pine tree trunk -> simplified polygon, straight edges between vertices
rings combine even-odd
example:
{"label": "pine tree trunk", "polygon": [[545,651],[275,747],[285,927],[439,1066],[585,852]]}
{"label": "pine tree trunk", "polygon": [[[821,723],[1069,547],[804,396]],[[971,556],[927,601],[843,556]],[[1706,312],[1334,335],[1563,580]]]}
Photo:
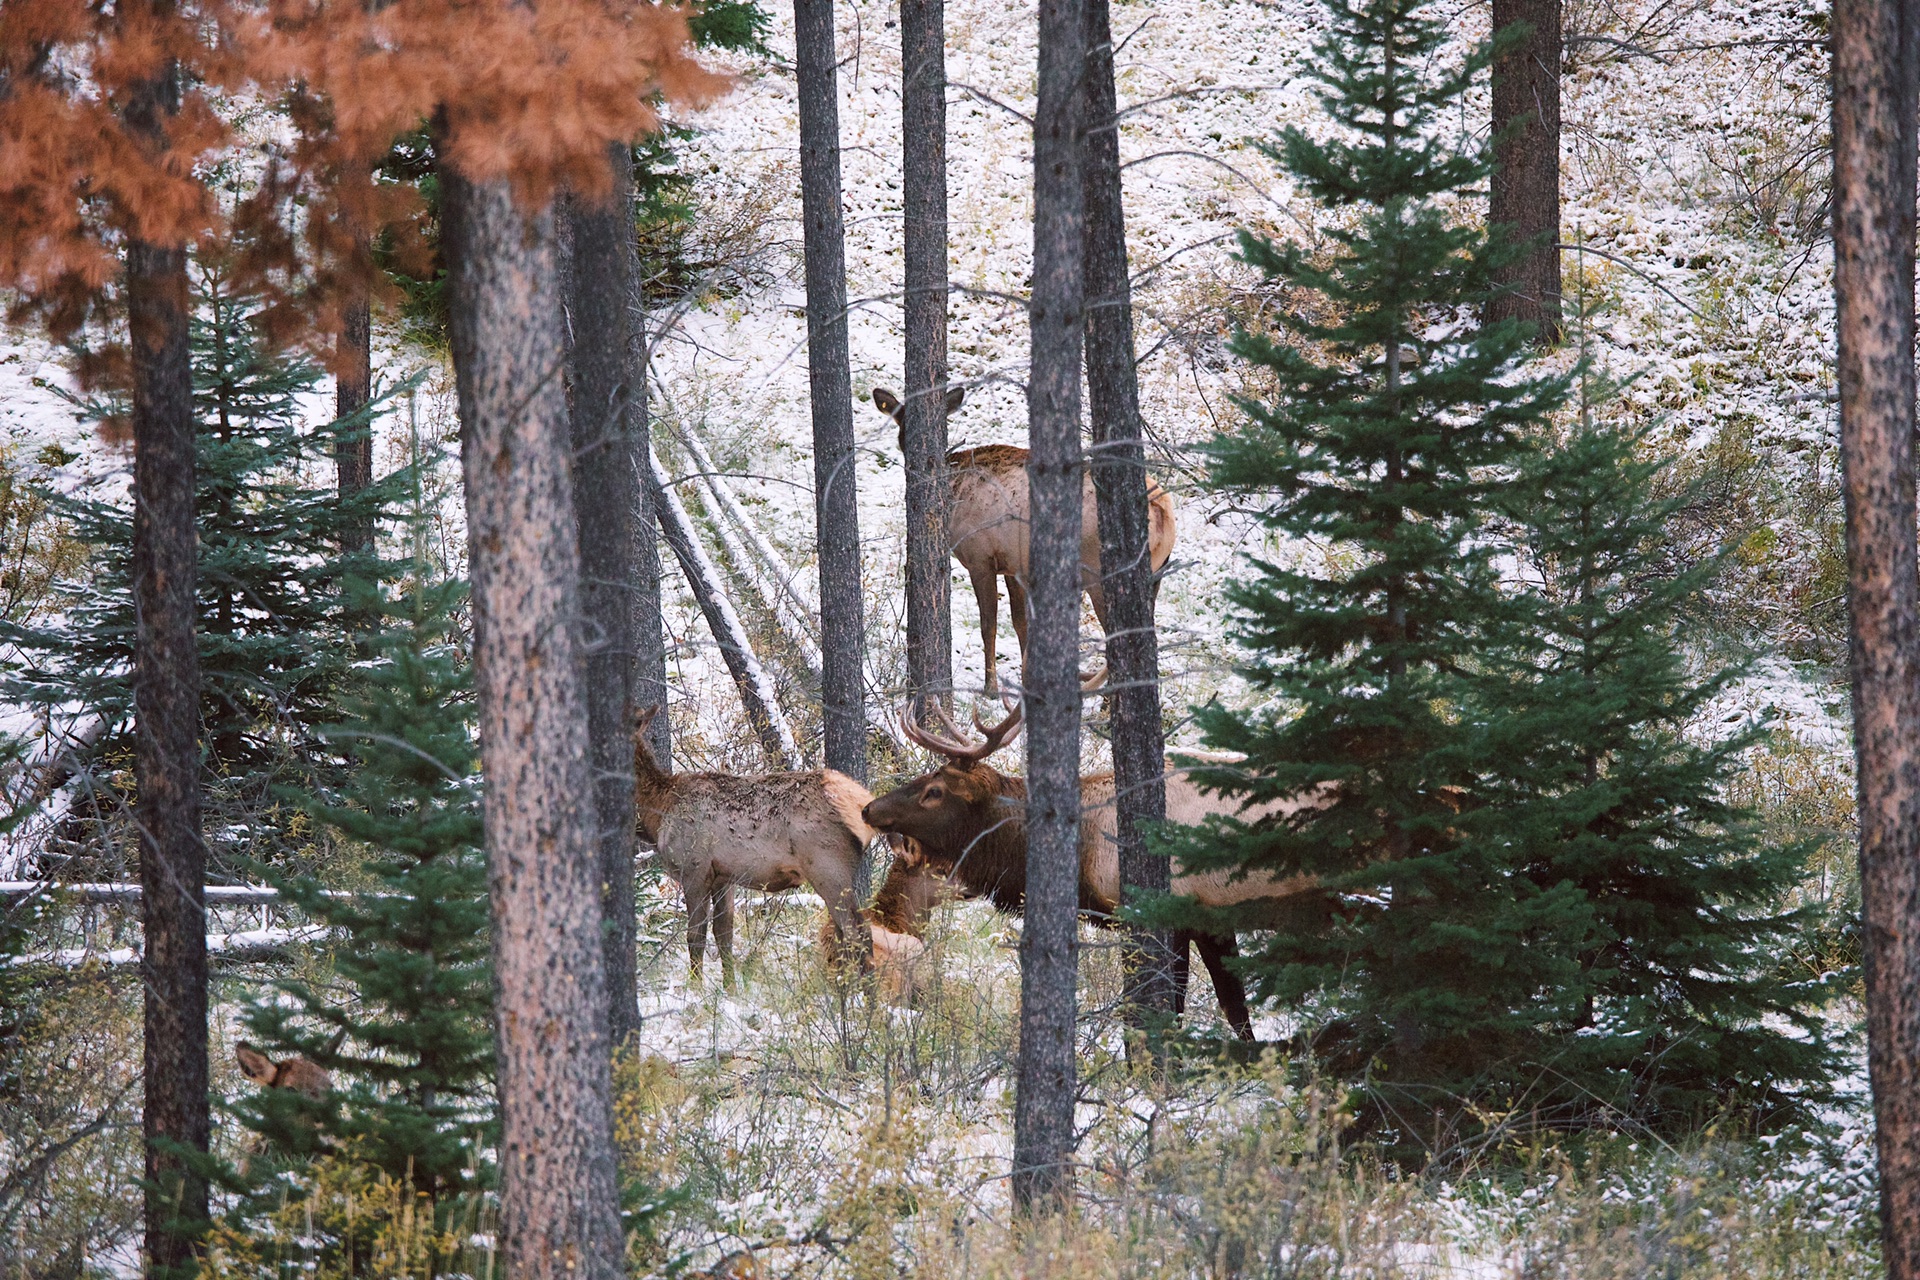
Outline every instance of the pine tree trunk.
{"label": "pine tree trunk", "polygon": [[443,241],[449,266],[451,332],[461,413],[490,885],[502,1131],[500,1155],[505,1272],[523,1280],[616,1280],[625,1273],[611,1137],[610,1063],[600,890],[587,725],[575,631],[580,615],[580,565],[568,464],[569,440],[553,211],[529,217],[514,205],[505,180],[478,185],[443,171]]}
{"label": "pine tree trunk", "polygon": [[[365,409],[372,397],[370,306],[365,285],[360,285],[346,305],[336,353],[336,419],[345,419]],[[338,491],[344,501],[372,486],[374,465],[371,423],[356,428],[334,446]],[[350,552],[372,550],[375,530],[368,524],[358,524],[346,530],[342,548]]]}
{"label": "pine tree trunk", "polygon": [[602,203],[568,200],[573,252],[569,305],[572,327],[572,477],[578,526],[583,617],[587,628],[583,672],[597,818],[610,1036],[617,1046],[639,1031],[633,866],[637,848],[632,743],[638,612],[631,594],[639,572],[636,521],[640,496],[630,439],[629,324],[632,156],[626,145],[609,147],[615,189]]}
{"label": "pine tree trunk", "polygon": [[[1133,338],[1110,17],[1107,0],[1086,0],[1089,52],[1083,111],[1087,137],[1084,155],[1086,338],[1086,362],[1107,630],[1106,655],[1116,794],[1116,829],[1123,898],[1168,892],[1170,863],[1147,850],[1144,824],[1165,820],[1164,737],[1161,720],[1147,480]],[[1127,1010],[1171,1015],[1175,1006],[1173,936],[1166,930],[1135,929],[1129,933],[1124,1001]]]}
{"label": "pine tree trunk", "polygon": [[868,778],[864,701],[864,635],[856,471],[846,317],[846,287],[832,0],[794,0],[810,385],[813,423],[819,583],[823,660],[822,687],[825,764],[864,783]]}
{"label": "pine tree trunk", "polygon": [[1913,440],[1915,423],[1914,306],[1916,162],[1916,86],[1920,84],[1920,5],[1911,0],[1838,0],[1832,14],[1835,274],[1838,328],[1838,379],[1850,581],[1852,697],[1856,743],[1869,1070],[1875,1105],[1885,1259],[1890,1280],[1920,1278],[1920,617]]}
{"label": "pine tree trunk", "polygon": [[947,295],[948,291],[943,0],[901,0],[903,160],[905,372],[902,395],[906,520],[906,628],[909,683],[916,696],[916,713],[925,714],[929,697],[951,693],[952,683],[951,574],[949,566],[946,384],[947,378]]}
{"label": "pine tree trunk", "polygon": [[641,478],[636,499],[635,534],[636,575],[633,595],[635,644],[634,701],[636,708],[659,706],[663,713],[654,717],[647,731],[649,744],[662,770],[673,771],[669,717],[664,713],[668,698],[665,627],[662,600],[663,568],[651,486],[646,482],[652,450],[648,390],[650,341],[646,321],[645,290],[635,232],[628,227],[621,245],[627,262],[630,388],[629,447],[633,472]]}
{"label": "pine tree trunk", "polygon": [[[135,482],[132,568],[137,617],[134,665],[136,807],[143,909],[145,1236],[149,1275],[185,1274],[207,1219],[209,1194],[204,1178],[166,1146],[206,1151],[210,1138],[206,929],[199,765],[200,675],[196,638],[195,429],[188,336],[189,291],[185,249],[132,240],[127,249],[127,296],[131,345]],[[178,75],[171,67],[137,87],[125,113],[130,132],[155,150],[164,145],[166,120],[179,109]]]}
{"label": "pine tree trunk", "polygon": [[1501,275],[1507,290],[1488,304],[1488,321],[1514,317],[1536,324],[1543,344],[1558,341],[1561,310],[1560,231],[1560,72],[1562,52],[1560,0],[1494,0],[1493,23],[1496,32],[1522,21],[1531,28],[1525,39],[1495,61],[1492,74],[1492,130],[1496,138],[1513,130],[1496,148],[1497,164],[1491,181],[1490,222],[1509,224],[1517,241],[1542,241]]}
{"label": "pine tree trunk", "polygon": [[1083,206],[1080,122],[1080,81],[1087,47],[1083,0],[1040,0],[1038,98],[1034,129],[1034,243],[1029,394],[1030,571],[1028,644],[1025,665],[1028,867],[1025,922],[1021,942],[1021,1004],[1012,1185],[1016,1206],[1037,1211],[1055,1207],[1071,1193],[1076,1066],[1073,1046],[1076,1020],[1080,700],[1078,641],[1083,460],[1080,438],[1080,371],[1083,324]]}

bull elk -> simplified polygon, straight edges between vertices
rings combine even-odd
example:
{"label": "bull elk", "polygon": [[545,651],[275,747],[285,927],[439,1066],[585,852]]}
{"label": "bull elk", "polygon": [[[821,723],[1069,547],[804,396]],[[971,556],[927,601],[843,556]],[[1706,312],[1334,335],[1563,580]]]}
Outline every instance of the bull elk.
{"label": "bull elk", "polygon": [[[1027,468],[1030,450],[1014,446],[989,445],[951,451],[947,456],[950,500],[948,524],[952,555],[968,572],[981,617],[986,689],[991,696],[997,689],[998,581],[1006,579],[1010,616],[1024,658],[1027,637],[1026,580],[1028,575],[1030,514]],[[1104,633],[1107,621],[1102,575],[1095,485],[1090,474],[1084,481],[1080,560],[1083,591],[1090,597]],[[1149,476],[1149,561],[1156,575],[1170,559],[1177,535],[1173,499]],[[896,394],[879,387],[871,393],[875,406],[899,423],[904,454],[904,412]],[[964,388],[949,390],[946,409],[952,413],[964,400]]]}
{"label": "bull elk", "polygon": [[[1017,912],[1023,908],[1026,883],[1025,781],[999,773],[985,760],[1017,735],[1022,714],[1016,705],[998,725],[988,726],[974,718],[983,740],[964,743],[952,721],[939,712],[948,733],[936,734],[903,714],[901,727],[913,741],[945,758],[946,764],[872,801],[862,815],[877,830],[906,836],[924,852],[913,865],[898,861],[881,894],[906,902],[935,900],[938,891],[914,889],[910,882],[917,875],[942,874],[968,895],[986,897],[1002,910]],[[1170,891],[1212,907],[1259,905],[1262,922],[1278,927],[1325,908],[1316,879],[1302,876],[1282,880],[1259,872],[1237,878],[1228,870],[1189,874],[1175,866]],[[1114,777],[1105,771],[1082,778],[1079,895],[1080,909],[1099,920],[1111,917],[1120,904]],[[1190,933],[1177,938],[1176,992],[1184,999],[1186,942],[1194,943],[1211,976],[1225,1017],[1241,1039],[1253,1039],[1243,983],[1225,962],[1237,948],[1233,936]],[[1166,779],[1168,821],[1191,826],[1217,814],[1249,819],[1301,810],[1311,801],[1281,801],[1245,808],[1221,797],[1204,794],[1183,772],[1171,772]]]}
{"label": "bull elk", "polygon": [[874,832],[860,815],[872,795],[860,783],[832,769],[739,776],[717,772],[665,772],[646,745],[645,732],[660,708],[642,711],[634,735],[637,819],[642,832],[653,845],[666,871],[680,884],[688,912],[688,947],[692,973],[700,975],[710,919],[726,985],[733,986],[733,886],[775,893],[807,884],[822,898],[842,958],[870,967],[871,934],[856,910],[854,886],[857,867]]}

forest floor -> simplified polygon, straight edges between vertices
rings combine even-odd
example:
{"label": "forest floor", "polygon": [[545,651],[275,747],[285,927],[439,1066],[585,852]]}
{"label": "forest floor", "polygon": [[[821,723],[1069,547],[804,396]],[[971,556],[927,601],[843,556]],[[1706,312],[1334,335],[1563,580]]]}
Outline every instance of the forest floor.
{"label": "forest floor", "polygon": [[[1710,1131],[1678,1146],[1630,1133],[1574,1147],[1522,1141],[1449,1152],[1432,1173],[1408,1177],[1342,1147],[1340,1100],[1295,1062],[1229,1053],[1202,978],[1195,985],[1195,1043],[1160,1074],[1130,1065],[1111,1009],[1119,988],[1115,953],[1087,935],[1079,1214],[1059,1239],[1016,1242],[1006,1216],[1018,925],[975,905],[943,913],[917,1008],[896,1009],[845,996],[821,974],[814,910],[794,896],[745,906],[740,991],[687,979],[677,900],[643,880],[645,1032],[619,1071],[617,1109],[627,1177],[656,1193],[635,1264],[662,1272],[757,1249],[769,1275],[1620,1277],[1862,1277],[1876,1274],[1869,1133],[1858,1097],[1818,1129],[1761,1141]],[[1701,733],[1766,716],[1775,726],[1740,786],[1775,832],[1820,844],[1805,898],[1845,908],[1853,889],[1833,400],[1830,250],[1825,229],[1825,62],[1818,14],[1790,0],[1586,0],[1568,4],[1565,213],[1570,287],[1594,312],[1584,345],[1625,387],[1614,405],[1700,494],[1672,531],[1676,557],[1735,550],[1709,601],[1700,659],[1755,663]],[[1279,304],[1231,255],[1237,227],[1305,240],[1323,232],[1258,149],[1283,124],[1314,128],[1315,100],[1302,72],[1319,11],[1310,0],[1146,0],[1115,4],[1126,181],[1153,469],[1180,501],[1180,546],[1160,599],[1171,735],[1194,746],[1185,707],[1243,696],[1219,591],[1249,552],[1283,560],[1321,550],[1280,544],[1197,486],[1197,446],[1261,386],[1225,350],[1229,332]],[[657,305],[656,423],[668,468],[689,474],[688,434],[713,455],[733,496],[810,591],[812,506],[791,67],[755,59],[679,150],[696,212],[681,256],[701,265],[693,287]],[[1024,290],[1030,245],[1031,10],[984,0],[948,0],[954,371],[971,389],[951,428],[956,443],[1024,442]],[[839,4],[849,275],[872,697],[889,706],[903,683],[900,481],[893,425],[863,401],[874,386],[896,386],[901,347],[898,46],[889,3]],[[100,1119],[50,1167],[26,1211],[8,1212],[6,1146],[31,1135],[0,1136],[0,1235],[50,1243],[51,1275],[132,1274],[137,1224],[138,989],[127,973],[77,970],[57,993],[7,1112],[57,1134]],[[60,351],[23,336],[0,343],[0,438],[11,480],[94,487],[126,483],[126,453],[89,435],[50,388],[65,379]],[[682,768],[764,767],[700,616],[678,591],[670,595],[676,751]],[[384,464],[456,440],[450,381],[439,354],[407,344],[391,326],[382,334],[382,376],[425,370],[430,380],[378,429]],[[803,737],[811,728],[806,673],[741,565],[727,565]],[[453,461],[427,477],[436,562],[461,573],[464,527]],[[227,1097],[243,1088],[230,1059],[236,1001],[282,970],[229,966],[218,988],[217,1088]],[[981,652],[970,591],[955,581],[955,667],[964,690],[980,686]],[[78,931],[102,950],[138,939],[130,920],[101,908]],[[878,743],[875,791],[922,766]],[[1485,3],[1453,2],[1463,38],[1485,34]],[[775,4],[774,49],[790,48],[786,9]],[[1102,763],[1096,724],[1085,762]]]}

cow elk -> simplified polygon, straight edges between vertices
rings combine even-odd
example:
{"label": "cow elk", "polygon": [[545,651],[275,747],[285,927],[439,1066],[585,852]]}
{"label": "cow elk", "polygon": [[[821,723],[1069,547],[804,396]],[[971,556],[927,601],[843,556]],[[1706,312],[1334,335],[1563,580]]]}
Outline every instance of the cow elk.
{"label": "cow elk", "polygon": [[776,893],[807,884],[823,899],[840,956],[864,969],[870,965],[871,934],[855,908],[855,872],[874,833],[860,814],[873,797],[860,783],[832,769],[739,776],[716,772],[665,772],[646,745],[645,733],[659,707],[641,712],[634,735],[637,819],[667,872],[680,884],[688,912],[688,946],[692,973],[700,975],[710,919],[721,960],[724,986],[733,986],[733,887]]}
{"label": "cow elk", "polygon": [[[902,882],[890,891],[903,902],[933,894],[910,885],[913,876],[942,875],[964,895],[986,897],[1005,912],[1022,910],[1026,885],[1025,781],[996,771],[985,759],[1017,735],[1021,713],[1017,706],[996,726],[974,721],[984,738],[966,743],[944,714],[946,734],[935,733],[903,715],[902,728],[913,741],[947,759],[940,768],[906,783],[869,804],[862,815],[876,830],[908,837],[922,852],[917,865],[896,869]],[[1264,927],[1282,927],[1324,912],[1327,902],[1314,879],[1302,876],[1282,881],[1260,872],[1236,878],[1227,870],[1189,874],[1175,866],[1170,891],[1209,906],[1248,908]],[[1104,771],[1081,779],[1079,908],[1097,921],[1110,919],[1120,902],[1114,778]],[[1253,1039],[1244,986],[1226,962],[1237,946],[1233,936],[1192,933],[1178,941],[1177,989],[1183,999],[1186,941],[1194,943],[1212,978],[1224,1015],[1239,1036]],[[1298,811],[1314,801],[1281,801],[1245,808],[1222,797],[1205,794],[1181,771],[1166,776],[1167,819],[1188,826],[1218,814],[1248,819]]]}
{"label": "cow elk", "polygon": [[[950,492],[948,527],[952,553],[969,575],[981,618],[986,690],[991,697],[997,689],[998,582],[1005,578],[1009,599],[1009,612],[1023,657],[1027,638],[1026,581],[1028,575],[1030,514],[1027,468],[1030,450],[1015,446],[990,445],[951,451],[947,456]],[[1083,485],[1081,561],[1082,590],[1089,595],[1103,631],[1107,626],[1095,487],[1090,473]],[[1149,561],[1156,575],[1168,563],[1177,537],[1174,504],[1170,496],[1149,476]],[[904,453],[904,418],[902,404],[892,391],[879,387],[872,392],[873,404],[900,424]],[[964,398],[964,388],[953,388],[947,395],[948,412],[958,409]]]}
{"label": "cow elk", "polygon": [[323,1100],[333,1088],[329,1071],[303,1056],[297,1055],[275,1062],[251,1043],[241,1040],[235,1047],[236,1061],[246,1077],[268,1088],[289,1089],[315,1101]]}

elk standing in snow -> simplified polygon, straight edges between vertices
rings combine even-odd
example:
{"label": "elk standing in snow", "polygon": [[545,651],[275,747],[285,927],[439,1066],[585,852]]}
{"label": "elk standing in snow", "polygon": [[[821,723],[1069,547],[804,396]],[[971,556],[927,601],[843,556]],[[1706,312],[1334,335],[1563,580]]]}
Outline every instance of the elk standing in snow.
{"label": "elk standing in snow", "polygon": [[[916,890],[906,882],[916,875],[943,874],[966,895],[986,897],[1002,910],[1017,912],[1023,908],[1026,880],[1025,781],[998,773],[985,759],[1016,736],[1021,718],[1017,705],[1000,724],[988,727],[975,720],[985,739],[965,744],[949,719],[947,735],[934,734],[903,715],[902,728],[915,742],[945,757],[948,763],[874,800],[862,814],[877,830],[907,836],[924,851],[917,865],[902,868],[894,896],[911,901]],[[1258,872],[1236,879],[1226,870],[1187,874],[1175,866],[1170,891],[1214,907],[1256,904],[1273,927],[1324,912],[1327,903],[1314,878],[1301,876],[1282,881]],[[1082,778],[1080,909],[1101,920],[1118,910],[1120,895],[1113,775],[1103,772]],[[1184,1000],[1186,942],[1195,944],[1212,978],[1225,1017],[1242,1039],[1253,1039],[1243,983],[1225,962],[1237,949],[1233,936],[1189,933],[1176,938],[1176,990]],[[1167,820],[1188,826],[1222,813],[1249,819],[1301,809],[1310,801],[1285,801],[1245,808],[1222,797],[1204,794],[1183,772],[1167,774]]]}
{"label": "elk standing in snow", "polygon": [[637,815],[641,830],[655,848],[665,869],[681,885],[688,912],[688,945],[692,972],[700,974],[710,918],[726,985],[733,985],[733,886],[775,893],[807,884],[823,899],[842,959],[870,967],[871,934],[855,908],[855,871],[874,832],[860,815],[872,795],[856,781],[832,769],[739,776],[716,772],[668,773],[661,769],[646,743],[644,732],[660,708],[641,712],[634,735]]}
{"label": "elk standing in snow", "polygon": [[[1030,506],[1027,471],[1030,450],[1014,446],[990,445],[952,451],[947,456],[950,492],[948,527],[952,554],[969,574],[980,613],[985,667],[985,687],[990,696],[997,690],[998,580],[1006,578],[1010,615],[1023,656],[1027,639],[1026,583],[1029,567]],[[1096,490],[1090,473],[1083,484],[1081,563],[1082,588],[1089,596],[1104,632],[1107,606],[1102,588]],[[1173,499],[1149,476],[1149,557],[1152,570],[1157,574],[1169,560],[1177,537]],[[903,408],[895,393],[881,387],[871,392],[874,404],[904,428]],[[954,387],[946,396],[949,413],[963,402],[964,389]]]}

